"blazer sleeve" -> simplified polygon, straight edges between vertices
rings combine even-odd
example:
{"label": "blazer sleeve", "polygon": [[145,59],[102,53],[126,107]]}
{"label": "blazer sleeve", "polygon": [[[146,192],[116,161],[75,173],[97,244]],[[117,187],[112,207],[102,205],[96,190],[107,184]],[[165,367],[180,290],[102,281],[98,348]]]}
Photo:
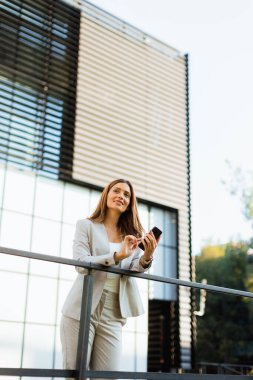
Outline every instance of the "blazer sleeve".
{"label": "blazer sleeve", "polygon": [[[114,255],[110,253],[102,255],[97,256],[93,256],[91,251],[89,242],[90,240],[90,231],[91,225],[89,220],[83,219],[85,220],[78,220],[76,224],[76,228],[75,233],[73,244],[73,257],[74,259],[84,263],[90,263],[101,264],[106,266],[110,266],[115,264]],[[87,268],[77,267],[76,268],[77,271],[82,274],[87,273]]]}
{"label": "blazer sleeve", "polygon": [[152,261],[149,265],[149,266],[144,268],[140,263],[140,256],[141,250],[142,249],[138,248],[137,249],[133,256],[129,269],[133,271],[141,272],[145,272],[146,271],[151,267],[152,263]]}

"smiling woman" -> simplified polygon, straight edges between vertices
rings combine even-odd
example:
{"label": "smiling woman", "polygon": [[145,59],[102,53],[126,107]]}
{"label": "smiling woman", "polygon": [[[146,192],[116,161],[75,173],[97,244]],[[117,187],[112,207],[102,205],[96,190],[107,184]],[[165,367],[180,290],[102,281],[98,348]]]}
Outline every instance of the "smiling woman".
{"label": "smiling woman", "polygon": [[[84,262],[90,262],[110,266],[118,266],[123,269],[141,272],[146,271],[151,265],[157,243],[152,232],[145,234],[139,219],[136,199],[133,187],[129,181],[122,179],[118,179],[107,185],[102,192],[99,202],[94,212],[89,218],[77,221],[73,250],[74,259]],[[121,349],[122,341],[122,328],[126,322],[126,318],[140,315],[144,312],[137,286],[134,278],[97,271],[94,275],[94,288],[93,292],[87,365],[90,370],[120,370]],[[63,350],[63,364],[65,369],[75,369],[83,282],[84,275],[88,272],[83,268],[77,266],[78,276],[72,287],[63,307],[63,314],[61,324],[61,338]],[[142,241],[145,250],[140,257],[141,249],[137,246]]]}

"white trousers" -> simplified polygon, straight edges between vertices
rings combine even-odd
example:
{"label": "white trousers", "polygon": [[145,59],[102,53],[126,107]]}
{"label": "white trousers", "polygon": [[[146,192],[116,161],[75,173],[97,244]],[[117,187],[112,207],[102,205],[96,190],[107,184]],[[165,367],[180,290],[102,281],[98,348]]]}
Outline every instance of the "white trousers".
{"label": "white trousers", "polygon": [[[89,341],[87,361],[87,367],[91,370],[104,370],[119,371],[121,367],[122,337],[122,326],[126,323],[126,319],[121,317],[119,305],[119,294],[104,290],[99,303],[91,318],[89,333]],[[63,357],[63,369],[76,369],[76,359],[79,328],[79,321],[62,315],[61,324],[61,338]]]}

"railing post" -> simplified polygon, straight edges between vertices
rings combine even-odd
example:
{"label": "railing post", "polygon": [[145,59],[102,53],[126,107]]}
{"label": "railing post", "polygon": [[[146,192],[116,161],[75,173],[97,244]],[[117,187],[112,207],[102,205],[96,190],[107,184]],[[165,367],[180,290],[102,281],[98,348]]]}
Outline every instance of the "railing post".
{"label": "railing post", "polygon": [[88,274],[84,276],[83,288],[81,309],[80,322],[78,342],[76,364],[76,368],[77,374],[76,379],[80,380],[84,380],[84,372],[86,371],[87,367],[88,342],[89,340],[89,330],[91,310],[92,301],[93,283],[93,276],[90,269]]}

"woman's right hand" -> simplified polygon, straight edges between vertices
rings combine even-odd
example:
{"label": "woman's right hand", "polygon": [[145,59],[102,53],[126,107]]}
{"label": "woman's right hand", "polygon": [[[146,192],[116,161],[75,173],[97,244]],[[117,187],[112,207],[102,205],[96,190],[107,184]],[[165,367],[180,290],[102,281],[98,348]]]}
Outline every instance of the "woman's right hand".
{"label": "woman's right hand", "polygon": [[134,251],[137,247],[141,240],[142,239],[138,239],[135,237],[136,236],[130,235],[125,236],[125,237],[120,251],[115,253],[114,257],[116,262],[120,261],[130,256]]}

